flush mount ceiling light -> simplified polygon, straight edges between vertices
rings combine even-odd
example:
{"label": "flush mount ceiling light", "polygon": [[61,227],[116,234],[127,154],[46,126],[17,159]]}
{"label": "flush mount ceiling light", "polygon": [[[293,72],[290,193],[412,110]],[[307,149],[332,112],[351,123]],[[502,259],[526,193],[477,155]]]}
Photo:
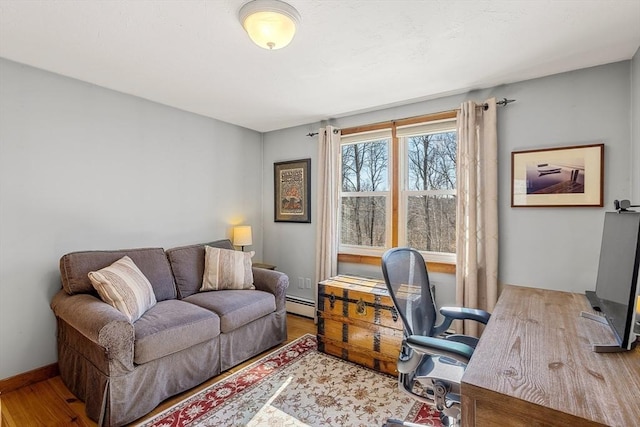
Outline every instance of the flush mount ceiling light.
{"label": "flush mount ceiling light", "polygon": [[254,0],[247,3],[240,9],[239,14],[240,21],[251,39],[255,43],[259,46],[266,49],[273,50],[282,48],[288,45],[294,37],[297,25],[300,20],[300,16],[296,9],[290,5],[278,0]]}

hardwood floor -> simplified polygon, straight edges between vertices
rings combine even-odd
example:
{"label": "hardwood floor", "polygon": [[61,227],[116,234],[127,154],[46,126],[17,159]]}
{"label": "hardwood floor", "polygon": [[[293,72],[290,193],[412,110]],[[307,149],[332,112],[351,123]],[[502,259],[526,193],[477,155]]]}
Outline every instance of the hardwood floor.
{"label": "hardwood floor", "polygon": [[[0,397],[0,427],[71,426],[96,427],[96,423],[86,417],[84,403],[78,400],[66,387],[63,383],[59,375],[48,380],[10,392]],[[239,370],[275,349],[271,349],[264,353],[213,378],[197,387],[181,394],[168,399],[159,405],[154,411],[133,424],[140,422],[168,408],[193,393],[207,387]],[[316,327],[312,319],[290,314],[287,315],[288,342],[292,341],[307,333],[316,334]]]}

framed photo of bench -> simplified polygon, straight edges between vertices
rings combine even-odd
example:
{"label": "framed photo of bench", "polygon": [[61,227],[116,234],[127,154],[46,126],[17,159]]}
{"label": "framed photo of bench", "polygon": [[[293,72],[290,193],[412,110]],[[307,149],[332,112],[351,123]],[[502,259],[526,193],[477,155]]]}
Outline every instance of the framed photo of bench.
{"label": "framed photo of bench", "polygon": [[310,201],[311,189],[310,175],[311,167],[311,159],[301,159],[274,163],[274,222],[283,222],[311,223]]}
{"label": "framed photo of bench", "polygon": [[592,144],[588,145],[561,147],[512,152],[511,161],[511,185],[512,189],[511,202],[511,207],[571,207],[586,206],[603,207],[603,184],[604,144]]}

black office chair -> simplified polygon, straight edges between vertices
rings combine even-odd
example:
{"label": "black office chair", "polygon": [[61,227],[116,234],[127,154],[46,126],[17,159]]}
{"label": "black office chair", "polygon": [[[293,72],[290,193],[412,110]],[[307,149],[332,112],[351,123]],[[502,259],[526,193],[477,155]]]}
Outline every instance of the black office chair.
{"label": "black office chair", "polygon": [[[400,354],[398,360],[399,388],[420,401],[433,405],[440,411],[443,424],[451,426],[459,425],[460,415],[460,381],[479,339],[470,336],[446,333],[453,321],[457,319],[478,321],[486,325],[491,315],[482,310],[454,307],[442,307],[439,311],[445,318],[440,324],[436,324],[436,308],[424,259],[418,250],[410,248],[394,248],[387,251],[382,258],[382,268],[387,288],[404,325],[404,337]],[[416,424],[390,419],[384,426],[415,426]]]}

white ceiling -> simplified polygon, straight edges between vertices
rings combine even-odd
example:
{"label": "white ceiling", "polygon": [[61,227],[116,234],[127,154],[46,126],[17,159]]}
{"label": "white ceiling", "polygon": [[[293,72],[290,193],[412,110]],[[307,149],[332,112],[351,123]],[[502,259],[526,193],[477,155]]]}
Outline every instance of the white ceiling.
{"label": "white ceiling", "polygon": [[364,111],[478,89],[631,58],[640,45],[640,0],[288,0],[302,15],[298,33],[288,48],[268,52],[249,41],[236,16],[246,0],[45,0],[0,0],[0,56],[5,58],[262,132],[310,123]]}

